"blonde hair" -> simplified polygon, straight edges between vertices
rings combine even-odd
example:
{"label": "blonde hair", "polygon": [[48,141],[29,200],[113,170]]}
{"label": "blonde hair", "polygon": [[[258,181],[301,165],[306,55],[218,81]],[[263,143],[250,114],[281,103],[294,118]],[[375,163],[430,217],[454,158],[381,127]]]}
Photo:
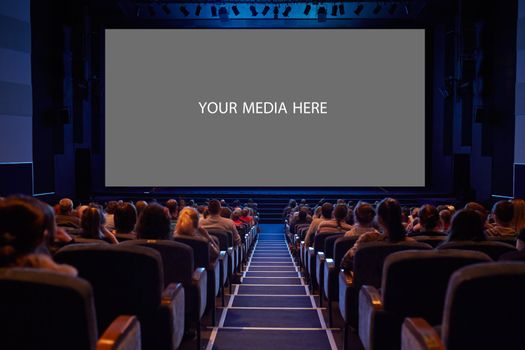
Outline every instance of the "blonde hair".
{"label": "blonde hair", "polygon": [[512,200],[512,201],[514,213],[513,214],[513,227],[514,225],[516,231],[518,232],[523,229],[525,229],[525,200],[524,200],[520,198],[516,198]]}
{"label": "blonde hair", "polygon": [[195,208],[189,207],[185,207],[179,214],[177,222],[175,231],[175,235],[190,236],[194,236],[195,232],[198,227],[199,217],[199,213]]}

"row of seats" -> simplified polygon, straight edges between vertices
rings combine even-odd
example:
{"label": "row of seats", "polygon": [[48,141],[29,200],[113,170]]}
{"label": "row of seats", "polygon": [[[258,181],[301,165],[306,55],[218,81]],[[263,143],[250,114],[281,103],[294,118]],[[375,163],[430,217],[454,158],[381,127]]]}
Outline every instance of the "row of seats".
{"label": "row of seats", "polygon": [[[234,270],[241,271],[243,261],[257,238],[257,228],[253,227],[242,235],[244,243],[239,247],[234,247],[232,237],[224,232],[213,232],[221,244],[221,253],[219,259],[210,261],[208,242],[200,237],[175,237],[173,241],[151,240],[130,240],[118,245],[94,243],[74,244],[63,247],[54,256],[55,261],[73,266],[78,270],[79,279],[31,269],[11,268],[0,270],[0,287],[7,297],[2,299],[1,310],[1,325],[11,336],[4,339],[9,348],[25,349],[42,348],[69,349],[136,349],[162,349],[173,350],[179,347],[186,328],[196,328],[196,349],[201,347],[200,333],[201,320],[207,308],[212,314],[212,325],[215,325],[216,299],[220,292],[224,303],[224,285],[232,283]],[[28,332],[35,332],[36,336],[23,336]],[[98,334],[104,335],[97,342]],[[54,329],[62,334],[53,334]],[[49,333],[41,336],[38,332]]]}

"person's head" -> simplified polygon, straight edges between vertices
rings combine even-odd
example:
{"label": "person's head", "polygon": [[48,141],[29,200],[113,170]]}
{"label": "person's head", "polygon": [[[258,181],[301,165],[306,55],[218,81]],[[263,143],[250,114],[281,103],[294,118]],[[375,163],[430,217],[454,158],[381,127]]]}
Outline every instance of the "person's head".
{"label": "person's head", "polygon": [[321,214],[323,218],[327,219],[331,219],[333,211],[334,208],[332,204],[328,202],[326,202],[322,205],[321,210]]}
{"label": "person's head", "polygon": [[46,219],[44,214],[39,207],[33,205],[28,201],[23,198],[10,197],[0,201],[0,267],[4,267],[14,265],[19,257],[32,253],[44,242],[44,236]]}
{"label": "person's head", "polygon": [[245,217],[249,216],[250,213],[249,208],[245,207],[246,208],[243,208],[241,212],[243,217]]}
{"label": "person's head", "polygon": [[138,220],[136,231],[138,238],[143,239],[157,239],[166,240],[171,238],[171,227],[169,211],[167,208],[157,203],[151,203],[144,209]]}
{"label": "person's head", "polygon": [[316,218],[320,218],[321,216],[322,207],[320,206],[319,206],[315,208],[314,217]]}
{"label": "person's head", "polygon": [[444,230],[446,230],[449,228],[452,216],[452,214],[448,209],[444,209],[439,212],[440,219],[443,225]]}
{"label": "person's head", "polygon": [[71,199],[67,198],[64,198],[59,201],[58,210],[60,215],[69,215],[72,213],[73,209],[73,202]]}
{"label": "person's head", "polygon": [[180,212],[176,227],[176,235],[191,236],[195,235],[195,233],[198,227],[199,219],[199,214],[197,210],[191,207],[186,207]]}
{"label": "person's head", "polygon": [[133,231],[135,227],[137,218],[137,214],[136,209],[131,203],[121,203],[116,207],[114,214],[114,219],[115,229],[117,233],[129,233]]}
{"label": "person's head", "polygon": [[103,213],[101,209],[97,206],[91,205],[83,211],[81,220],[82,234],[84,238],[100,239],[103,237],[101,231],[105,222],[105,218]]}
{"label": "person's head", "polygon": [[417,216],[418,218],[419,212],[419,207],[415,207],[411,209],[411,215],[414,220]]}
{"label": "person's head", "polygon": [[293,199],[290,199],[288,205],[288,207],[293,209],[294,208],[297,206],[297,202]]}
{"label": "person's head", "polygon": [[486,239],[484,228],[484,222],[479,212],[471,209],[460,209],[452,218],[448,238],[449,241],[481,241]]}
{"label": "person's head", "polygon": [[219,215],[221,211],[222,207],[220,201],[213,199],[215,200],[210,200],[208,206],[208,210],[210,214],[210,215],[215,216]]}
{"label": "person's head", "polygon": [[336,205],[334,211],[333,209],[333,214],[334,218],[336,221],[338,226],[340,227],[341,225],[345,220],[348,213],[348,209],[346,205],[347,204],[338,204],[339,205]]}
{"label": "person's head", "polygon": [[222,207],[226,207],[228,206],[226,201],[223,199],[222,200],[221,198],[220,203]]}
{"label": "person's head", "polygon": [[174,199],[169,199],[166,203],[166,207],[167,207],[169,212],[172,219],[176,219],[177,218],[178,210],[179,209],[177,201]]}
{"label": "person's head", "polygon": [[346,206],[346,201],[343,199],[337,199],[336,203],[337,205],[341,204],[345,204]]}
{"label": "person's head", "polygon": [[145,208],[149,205],[148,204],[146,201],[140,200],[138,201],[137,201],[135,205],[137,212],[139,218]]}
{"label": "person's head", "polygon": [[242,215],[242,211],[240,209],[235,209],[232,213],[231,215],[231,219],[235,221],[238,221]]}
{"label": "person's head", "polygon": [[466,204],[464,208],[467,209],[476,211],[481,217],[483,222],[485,222],[487,219],[488,214],[487,210],[482,204],[475,202],[470,202]]}
{"label": "person's head", "polygon": [[302,208],[298,213],[298,220],[301,222],[305,222],[307,221],[308,213],[308,209]]}
{"label": "person's head", "polygon": [[512,200],[514,211],[513,220],[513,224],[515,228],[516,232],[518,232],[525,228],[525,200],[524,200],[520,198],[516,198]]}
{"label": "person's head", "polygon": [[393,242],[404,241],[406,233],[405,229],[402,223],[402,218],[401,207],[398,201],[392,198],[386,198],[379,202],[376,209],[377,215],[377,222],[383,229],[384,234],[387,235],[389,241]]}
{"label": "person's head", "polygon": [[230,208],[226,207],[222,207],[220,211],[220,215],[221,217],[230,219],[232,214],[232,212]]}
{"label": "person's head", "polygon": [[434,205],[426,204],[420,207],[419,214],[419,222],[422,227],[423,231],[433,231],[438,229],[440,224],[440,219],[438,210]]}
{"label": "person's head", "polygon": [[369,203],[365,202],[359,202],[355,208],[354,211],[354,215],[355,219],[359,225],[364,226],[366,227],[371,225],[374,219],[376,214],[374,208]]}
{"label": "person's head", "polygon": [[87,205],[82,205],[77,208],[77,214],[80,219],[82,218],[83,214],[84,211],[90,207]]}
{"label": "person's head", "polygon": [[107,204],[106,209],[107,210],[105,210],[107,214],[114,214],[115,211],[119,203],[116,201],[109,201]]}
{"label": "person's head", "polygon": [[505,226],[510,226],[512,223],[514,211],[513,204],[511,201],[506,200],[502,200],[495,203],[492,209],[492,213],[495,220],[498,225]]}

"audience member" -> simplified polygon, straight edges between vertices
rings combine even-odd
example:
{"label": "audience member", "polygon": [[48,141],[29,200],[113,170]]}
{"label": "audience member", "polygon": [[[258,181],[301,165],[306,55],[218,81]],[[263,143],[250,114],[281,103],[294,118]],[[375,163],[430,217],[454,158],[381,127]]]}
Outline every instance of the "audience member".
{"label": "audience member", "polygon": [[196,209],[189,207],[185,207],[179,214],[179,218],[176,225],[175,236],[204,237],[210,244],[210,255],[212,260],[214,260],[218,257],[220,250],[216,243],[208,233],[203,227],[199,225],[199,214]]}
{"label": "audience member", "polygon": [[47,252],[47,249],[42,249],[45,245],[46,225],[55,225],[49,220],[46,221],[46,216],[41,209],[44,204],[40,205],[34,205],[35,199],[30,199],[22,197],[11,197],[4,200],[0,201],[0,267],[29,267],[49,270],[73,276],[76,276],[77,272],[75,268],[67,265],[56,264]]}
{"label": "audience member", "polygon": [[249,225],[249,226],[253,226],[255,224],[253,216],[250,215],[250,210],[248,207],[244,207],[246,208],[242,209],[240,218],[239,219],[243,222]]}
{"label": "audience member", "polygon": [[220,212],[220,216],[224,218],[231,219],[232,213],[231,209],[229,207],[225,207],[221,205],[222,207]]}
{"label": "audience member", "polygon": [[316,234],[323,233],[334,232],[332,233],[339,232],[346,232],[352,229],[352,225],[347,224],[345,220],[347,216],[348,209],[346,204],[338,204],[333,211],[333,219],[323,221],[319,223],[318,228]]}
{"label": "audience member", "polygon": [[226,232],[232,234],[235,245],[240,245],[241,241],[241,238],[237,230],[235,223],[229,218],[225,218],[220,215],[222,210],[221,203],[217,200],[210,200],[208,206],[209,216],[206,218],[200,220],[200,224],[204,229],[209,230],[214,230]]}
{"label": "audience member", "polygon": [[354,210],[355,223],[351,230],[347,231],[344,236],[361,236],[361,235],[371,231],[377,231],[373,226],[373,222],[376,214],[374,208],[369,203],[363,202],[359,202]]}
{"label": "audience member", "polygon": [[172,223],[176,223],[176,222],[178,215],[179,209],[178,202],[174,199],[169,199],[166,203],[166,207],[167,207],[169,211],[170,217]]}
{"label": "audience member", "polygon": [[514,211],[513,216],[513,225],[516,232],[520,232],[521,230],[525,229],[525,200],[524,200],[520,198],[516,198],[512,200],[512,202]]}
{"label": "audience member", "polygon": [[81,238],[101,240],[117,245],[118,241],[116,238],[105,226],[105,218],[101,208],[94,206],[90,206],[83,211],[81,222],[82,229]]}
{"label": "audience member", "polygon": [[442,231],[442,225],[439,213],[436,207],[429,204],[425,204],[420,208],[418,213],[419,221],[419,229],[409,233],[409,236],[443,236],[447,235]]}
{"label": "audience member", "polygon": [[73,201],[68,198],[64,198],[59,201],[58,206],[58,212],[55,219],[57,226],[64,227],[76,228],[80,228],[80,217],[73,215]]}
{"label": "audience member", "polygon": [[140,200],[136,202],[135,205],[137,212],[137,217],[141,217],[139,216],[141,215],[143,210],[148,206],[148,203],[146,201]]}
{"label": "audience member", "polygon": [[455,214],[452,219],[447,241],[451,242],[454,241],[484,241],[486,238],[482,216],[479,211],[471,209],[462,209]]}
{"label": "audience member", "polygon": [[442,225],[443,232],[446,234],[449,230],[451,221],[452,215],[451,211],[447,209],[442,209],[444,210],[439,211],[439,214]]}
{"label": "audience member", "polygon": [[141,215],[139,216],[136,228],[136,234],[139,239],[151,239],[170,240],[172,236],[171,235],[170,214],[168,209],[157,203],[151,203],[144,208]]}
{"label": "audience member", "polygon": [[115,201],[109,201],[106,206],[105,213],[105,227],[109,230],[113,230],[115,229],[114,218],[114,213],[116,209],[119,204],[119,202]]}
{"label": "audience member", "polygon": [[514,210],[513,205],[511,201],[499,201],[495,203],[492,209],[491,215],[494,221],[493,225],[490,223],[486,225],[486,232],[488,236],[501,236],[503,237],[516,236],[516,232],[515,227],[513,224],[513,218]]}
{"label": "audience member", "polygon": [[319,208],[321,216],[313,219],[305,236],[305,240],[304,241],[306,246],[309,247],[313,243],[313,239],[320,223],[323,221],[329,220],[332,218],[333,206],[331,203],[326,202]]}
{"label": "audience member", "polygon": [[487,221],[488,213],[487,209],[481,204],[476,202],[470,202],[466,204],[464,208],[476,211],[481,216],[482,220],[485,223]]}
{"label": "audience member", "polygon": [[136,239],[135,227],[137,220],[137,214],[136,209],[133,204],[129,203],[120,203],[116,208],[114,212],[114,218],[115,228],[114,233],[118,239]]}

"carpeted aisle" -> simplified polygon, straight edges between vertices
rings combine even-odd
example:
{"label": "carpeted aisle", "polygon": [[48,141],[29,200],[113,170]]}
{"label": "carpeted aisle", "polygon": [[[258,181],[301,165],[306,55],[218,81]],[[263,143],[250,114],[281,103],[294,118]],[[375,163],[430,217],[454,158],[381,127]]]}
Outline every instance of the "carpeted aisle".
{"label": "carpeted aisle", "polygon": [[337,350],[331,330],[327,329],[320,309],[316,307],[314,299],[310,294],[289,252],[281,225],[262,225],[262,230],[242,279],[242,284],[236,286],[226,308],[222,313],[218,326],[212,332],[207,350],[248,349],[252,350],[281,349],[295,349],[299,350],[314,349]]}

